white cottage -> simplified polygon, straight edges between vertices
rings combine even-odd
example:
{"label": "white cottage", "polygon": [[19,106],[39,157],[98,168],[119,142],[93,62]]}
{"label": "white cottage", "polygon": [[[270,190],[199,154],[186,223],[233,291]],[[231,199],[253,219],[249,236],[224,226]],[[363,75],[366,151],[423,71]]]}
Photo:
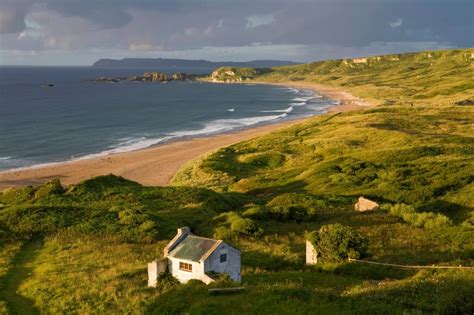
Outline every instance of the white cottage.
{"label": "white cottage", "polygon": [[227,273],[234,281],[241,282],[241,277],[240,272],[241,266],[240,251],[234,247],[222,241],[196,236],[191,233],[188,227],[184,227],[177,230],[177,234],[168,244],[164,250],[164,259],[148,264],[149,286],[156,286],[157,276],[168,268],[169,272],[181,282],[184,283],[192,279],[200,280],[207,284],[214,281],[212,275],[218,273]]}

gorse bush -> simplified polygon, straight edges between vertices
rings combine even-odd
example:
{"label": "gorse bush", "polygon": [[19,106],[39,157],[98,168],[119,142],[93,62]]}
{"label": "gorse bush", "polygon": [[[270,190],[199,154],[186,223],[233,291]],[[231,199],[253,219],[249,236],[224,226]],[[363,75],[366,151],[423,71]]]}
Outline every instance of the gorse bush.
{"label": "gorse bush", "polygon": [[237,235],[258,236],[263,233],[263,229],[259,228],[252,219],[248,218],[244,218],[235,212],[228,212],[220,215],[215,219],[220,219],[225,218],[224,226],[220,226],[216,229],[215,236],[218,238],[226,239]]}
{"label": "gorse bush", "polygon": [[65,191],[60,182],[59,179],[55,179],[41,186],[35,193],[35,198],[40,198],[53,195],[60,195],[64,193]]}
{"label": "gorse bush", "polygon": [[418,213],[413,206],[408,205],[404,204],[395,204],[389,208],[390,213],[395,216],[399,217],[405,222],[417,227],[430,228],[428,229],[440,228],[453,225],[450,219],[444,215],[430,212],[426,212]]}
{"label": "gorse bush", "polygon": [[358,259],[366,254],[368,247],[368,238],[348,226],[344,226],[340,224],[331,224],[322,226],[319,231],[315,231],[308,233],[307,238],[313,245],[317,253],[319,259],[323,262],[342,262],[350,258]]}
{"label": "gorse bush", "polygon": [[301,222],[308,218],[307,210],[303,207],[298,205],[291,205],[289,206],[277,206],[269,208],[268,214],[270,218],[276,220],[284,222],[289,221]]}

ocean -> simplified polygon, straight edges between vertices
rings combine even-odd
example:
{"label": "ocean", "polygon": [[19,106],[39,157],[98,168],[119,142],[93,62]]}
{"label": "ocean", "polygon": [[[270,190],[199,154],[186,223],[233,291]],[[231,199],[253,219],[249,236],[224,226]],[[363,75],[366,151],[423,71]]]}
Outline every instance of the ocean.
{"label": "ocean", "polygon": [[[0,67],[0,170],[16,169],[135,150],[181,138],[201,136],[247,128],[252,126],[324,113],[333,101],[307,91],[269,85],[221,84],[190,82],[151,83],[133,82],[109,83],[92,83],[91,80],[101,76],[122,76],[142,74],[145,69],[100,69],[88,67]],[[158,69],[162,72],[206,73],[213,69]],[[54,87],[47,86],[54,83]]]}

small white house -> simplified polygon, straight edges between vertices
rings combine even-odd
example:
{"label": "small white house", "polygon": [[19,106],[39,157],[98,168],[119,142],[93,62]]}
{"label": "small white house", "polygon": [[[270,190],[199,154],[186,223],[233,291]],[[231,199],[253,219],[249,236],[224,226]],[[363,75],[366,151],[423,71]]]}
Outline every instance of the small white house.
{"label": "small white house", "polygon": [[177,230],[177,234],[168,244],[164,250],[164,259],[150,263],[148,265],[149,286],[156,286],[157,277],[168,268],[168,271],[181,282],[184,283],[192,279],[200,280],[207,284],[214,282],[213,275],[219,273],[227,273],[234,281],[241,282],[241,277],[240,272],[241,266],[240,251],[234,247],[222,241],[196,236],[191,233],[188,227],[184,227]]}

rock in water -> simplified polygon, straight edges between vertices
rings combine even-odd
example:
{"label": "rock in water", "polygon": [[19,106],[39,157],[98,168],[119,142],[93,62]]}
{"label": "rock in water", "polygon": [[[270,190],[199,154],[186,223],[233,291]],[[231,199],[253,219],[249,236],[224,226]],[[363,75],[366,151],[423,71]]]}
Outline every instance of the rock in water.
{"label": "rock in water", "polygon": [[376,210],[379,208],[379,204],[375,202],[370,200],[363,197],[359,197],[358,201],[355,205],[355,210],[363,212],[364,211],[371,211]]}
{"label": "rock in water", "polygon": [[186,78],[186,74],[184,73],[174,73],[172,76],[172,80],[177,81],[184,81]]}

